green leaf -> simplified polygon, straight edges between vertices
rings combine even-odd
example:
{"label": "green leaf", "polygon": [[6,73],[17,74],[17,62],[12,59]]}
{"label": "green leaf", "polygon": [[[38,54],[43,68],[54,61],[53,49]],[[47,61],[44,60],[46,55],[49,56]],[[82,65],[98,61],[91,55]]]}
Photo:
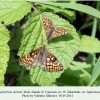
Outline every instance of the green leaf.
{"label": "green leaf", "polygon": [[62,75],[61,74],[60,78],[57,79],[56,84],[64,86],[64,85],[71,86],[83,86],[87,85],[90,79],[91,75],[90,74],[92,70],[92,66],[91,65],[86,63],[87,62],[79,62],[73,61],[70,65],[68,69],[66,69]]}
{"label": "green leaf", "polygon": [[4,84],[4,74],[6,73],[7,63],[9,59],[9,48],[7,42],[8,42],[10,37],[9,38],[9,33],[7,29],[6,29],[4,25],[0,24],[0,86],[3,86]]}
{"label": "green leaf", "polygon": [[96,64],[95,64],[91,77],[89,84],[89,86],[93,83],[100,74],[100,57],[99,57]]}
{"label": "green leaf", "polygon": [[69,67],[71,71],[70,73],[70,71],[68,72],[67,70],[66,74],[68,74],[69,72],[69,74],[77,77],[81,77],[88,76],[90,78],[91,77],[87,70],[88,68],[89,70],[93,67],[91,65],[86,63],[87,62],[79,62],[73,61],[70,65]]}
{"label": "green leaf", "polygon": [[10,24],[15,22],[21,19],[29,12],[30,12],[31,6],[31,4],[27,2],[21,1],[4,1],[0,2],[0,22],[4,22],[6,24]]}
{"label": "green leaf", "polygon": [[73,21],[75,18],[75,13],[72,11],[58,7],[53,6],[49,5],[42,4],[42,7],[46,7],[54,10],[57,12],[59,12],[64,16],[68,18],[69,20]]}
{"label": "green leaf", "polygon": [[[41,17],[40,16],[38,13],[35,13],[33,14],[29,23],[25,29],[23,38],[21,44],[21,46],[19,50],[18,55],[21,57],[38,48],[44,44],[45,44],[47,49],[59,60],[62,65],[63,65],[64,69],[68,69],[67,68],[70,64],[70,63],[73,59],[73,57],[77,54],[80,40],[78,34],[74,31],[76,31],[74,27],[65,20],[58,17],[58,16],[51,13],[44,12],[43,14],[48,18],[52,20],[52,21],[55,26],[59,26],[67,29],[71,29],[73,31],[69,34],[64,35],[53,39],[48,42],[47,42],[46,38],[46,34],[44,28]],[[39,66],[35,66],[37,67],[31,69],[30,72],[32,76],[31,77],[31,82],[32,80],[33,84],[38,83],[39,85],[46,86],[50,85],[53,81],[60,76],[63,71],[59,72],[50,72],[42,70]]]}
{"label": "green leaf", "polygon": [[91,36],[82,35],[80,45],[80,49],[79,50],[83,52],[93,52],[97,53],[100,52],[100,42],[97,38],[89,37]]}
{"label": "green leaf", "polygon": [[88,68],[93,67],[91,65],[86,63],[87,62],[79,62],[73,61],[71,65],[70,66],[71,69],[74,70],[78,70]]}
{"label": "green leaf", "polygon": [[22,77],[21,86],[32,86],[35,85],[31,82],[30,78],[31,77],[26,75]]}
{"label": "green leaf", "polygon": [[[74,2],[70,3],[58,3],[50,2],[36,1],[37,3],[41,4],[45,4],[49,5],[58,6],[60,7],[72,9],[86,13],[95,17],[100,18],[100,11],[97,10],[92,7],[85,5],[77,3],[72,3]],[[34,0],[34,2],[35,2],[35,1]]]}

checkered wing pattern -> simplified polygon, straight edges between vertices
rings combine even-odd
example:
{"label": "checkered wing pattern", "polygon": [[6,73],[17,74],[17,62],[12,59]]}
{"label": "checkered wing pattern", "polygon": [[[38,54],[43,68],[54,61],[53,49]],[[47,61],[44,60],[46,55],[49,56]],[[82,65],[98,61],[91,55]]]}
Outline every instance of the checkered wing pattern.
{"label": "checkered wing pattern", "polygon": [[20,58],[20,63],[25,66],[28,66],[35,67],[36,63],[44,70],[46,70],[52,72],[57,72],[63,70],[63,66],[62,65],[54,55],[49,51],[45,48],[45,46],[41,47],[26,55]]}
{"label": "checkered wing pattern", "polygon": [[39,54],[41,47],[37,49],[26,55],[20,58],[19,61],[23,66],[28,66],[35,67],[35,65],[36,65]]}
{"label": "checkered wing pattern", "polygon": [[[39,60],[39,64],[41,68],[44,70],[46,70],[51,72],[58,72],[58,71],[62,71],[63,70],[63,67],[62,64],[58,60],[50,51],[47,50],[44,46],[44,53],[43,53],[40,51],[40,55],[42,55],[42,60],[41,59]],[[41,58],[41,57],[40,58]]]}
{"label": "checkered wing pattern", "polygon": [[56,27],[54,26],[52,21],[51,20],[47,18],[42,14],[43,15],[41,15],[44,26],[44,27],[46,34],[48,40],[49,40],[56,37],[66,34],[70,33],[72,30],[63,28],[64,27]]}
{"label": "checkered wing pattern", "polygon": [[51,28],[54,27],[54,26],[51,20],[46,18],[43,14],[41,15],[44,26],[44,28],[47,35],[49,33]]}
{"label": "checkered wing pattern", "polygon": [[62,28],[63,27],[55,27],[55,29],[52,34],[51,38],[53,38],[66,34],[71,32],[71,30]]}

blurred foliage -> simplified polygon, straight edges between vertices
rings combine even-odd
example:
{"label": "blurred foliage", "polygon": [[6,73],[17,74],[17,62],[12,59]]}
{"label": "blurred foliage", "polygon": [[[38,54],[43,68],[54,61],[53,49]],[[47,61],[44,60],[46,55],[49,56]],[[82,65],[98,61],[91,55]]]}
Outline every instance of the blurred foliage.
{"label": "blurred foliage", "polygon": [[[6,85],[8,85],[10,81],[10,85],[19,86],[39,86],[39,84],[32,82],[31,75],[35,76],[34,75],[32,68],[28,68],[28,70],[20,65],[19,62],[19,57],[17,54],[21,45],[22,45],[22,39],[25,34],[24,35],[24,31],[26,30],[26,28],[30,23],[32,17],[32,13],[36,12],[41,13],[46,12],[51,13],[51,12],[56,15],[57,15],[63,19],[70,21],[76,29],[79,34],[81,42],[80,43],[79,55],[76,55],[73,61],[69,64],[67,69],[62,73],[60,77],[54,80],[51,84],[51,86],[85,86],[89,85],[94,86],[99,86],[100,84],[100,74],[99,70],[100,66],[100,60],[99,56],[100,51],[99,47],[100,43],[100,35],[99,37],[100,29],[100,2],[98,1],[91,1],[93,2],[85,1],[80,1],[76,0],[64,1],[54,0],[56,1],[49,0],[49,2],[41,3],[36,1],[32,3],[32,0],[26,0],[30,2],[20,2],[20,4],[17,0],[15,3],[9,2],[4,1],[0,2],[0,22],[5,25],[2,26],[1,24],[0,28],[3,32],[0,31],[1,37],[0,35],[1,40],[0,44],[1,46],[0,48],[2,56],[1,56],[0,60],[3,64],[0,65],[0,71],[1,75],[0,80],[0,85],[4,85],[4,79],[5,80],[10,79],[5,84]],[[10,80],[16,76],[16,80],[15,83],[11,81]],[[86,54],[81,55],[80,52]],[[10,41],[9,38],[8,33],[9,34],[10,34]],[[8,49],[7,43],[8,42],[9,47]],[[9,6],[12,9],[8,9]],[[24,45],[23,43],[24,47],[25,47],[27,43]],[[9,32],[6,31],[8,28]],[[12,77],[9,78],[10,74]],[[10,47],[10,51],[9,53],[9,49]],[[6,58],[5,59],[5,60],[2,59]],[[9,59],[9,63],[8,60],[8,58]],[[6,78],[4,78],[5,75]],[[13,16],[15,17],[10,17]],[[10,57],[9,55],[10,52]],[[8,65],[7,64],[8,61]]]}

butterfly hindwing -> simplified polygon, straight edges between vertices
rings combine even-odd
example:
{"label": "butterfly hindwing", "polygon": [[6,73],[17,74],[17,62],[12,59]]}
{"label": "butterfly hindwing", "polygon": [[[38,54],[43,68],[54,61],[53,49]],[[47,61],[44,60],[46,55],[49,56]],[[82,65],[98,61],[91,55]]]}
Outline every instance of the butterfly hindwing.
{"label": "butterfly hindwing", "polygon": [[54,72],[61,71],[63,70],[63,66],[62,65],[56,57],[51,53],[47,50],[47,63],[46,64],[47,68],[46,66],[47,70]]}
{"label": "butterfly hindwing", "polygon": [[51,38],[53,38],[66,34],[71,32],[71,30],[62,28],[63,27],[55,27],[55,30],[54,30]]}

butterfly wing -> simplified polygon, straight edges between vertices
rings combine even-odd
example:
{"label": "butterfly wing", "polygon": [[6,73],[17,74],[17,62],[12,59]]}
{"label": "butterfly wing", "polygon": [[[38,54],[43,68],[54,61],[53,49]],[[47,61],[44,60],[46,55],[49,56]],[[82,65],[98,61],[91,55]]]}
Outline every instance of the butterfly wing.
{"label": "butterfly wing", "polygon": [[[38,60],[39,62],[40,67],[44,70],[50,71],[51,72],[55,72],[62,71],[63,70],[63,66],[62,65],[54,55],[52,54],[44,47],[44,51],[42,51],[44,52],[40,51],[40,55],[42,55],[41,58],[43,58]],[[42,49],[41,48],[41,50],[42,50]]]}
{"label": "butterfly wing", "polygon": [[65,29],[61,27],[54,27],[53,23],[50,19],[46,18],[43,14],[41,15],[44,26],[44,27],[46,34],[48,40],[49,40],[56,37],[66,34],[70,33],[72,30],[68,29]]}
{"label": "butterfly wing", "polygon": [[[70,33],[72,30],[67,29],[60,27],[55,27],[55,30],[54,28],[51,36],[51,37],[48,38],[49,40],[56,37],[66,34]],[[50,34],[51,34],[51,33],[50,32]]]}
{"label": "butterfly wing", "polygon": [[19,61],[23,66],[28,66],[35,67],[35,66],[37,62],[38,57],[40,53],[41,47],[37,49],[26,55],[20,58]]}
{"label": "butterfly wing", "polygon": [[46,33],[47,39],[50,32],[51,33],[52,33],[52,29],[54,26],[51,20],[47,18],[42,14],[41,16],[44,26],[44,28]]}

